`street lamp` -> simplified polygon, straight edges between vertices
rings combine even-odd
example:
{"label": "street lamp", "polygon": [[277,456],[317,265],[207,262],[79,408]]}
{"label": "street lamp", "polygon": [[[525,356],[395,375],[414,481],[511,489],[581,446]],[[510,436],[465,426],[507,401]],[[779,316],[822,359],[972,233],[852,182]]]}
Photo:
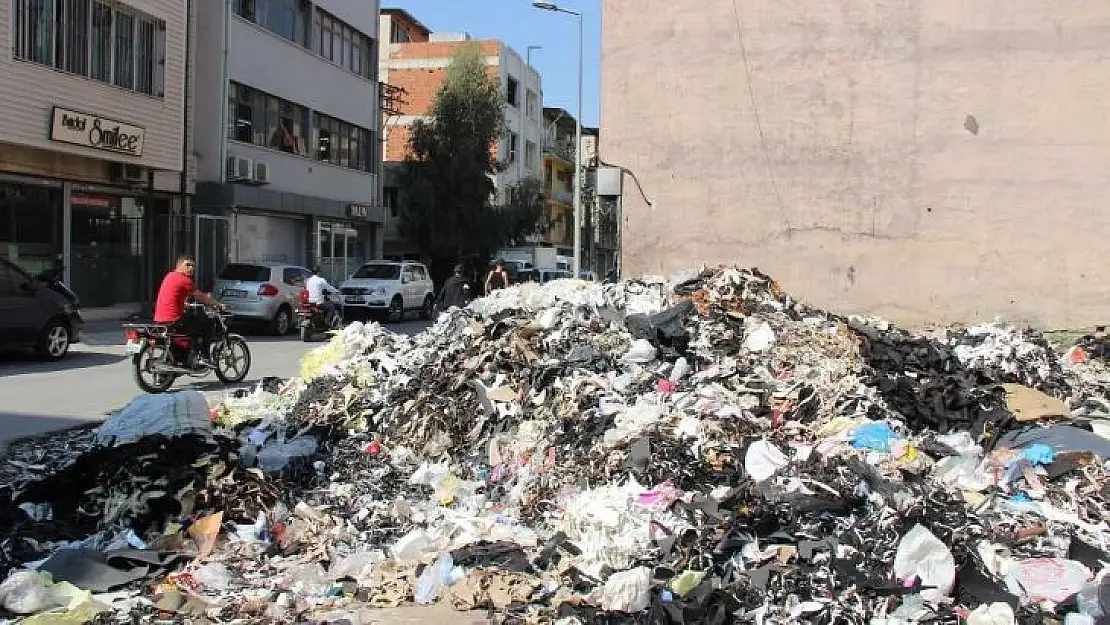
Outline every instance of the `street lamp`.
{"label": "street lamp", "polygon": [[575,170],[573,203],[574,223],[573,244],[574,248],[573,269],[575,278],[579,277],[581,269],[581,263],[582,243],[581,239],[582,219],[582,163],[581,159],[582,129],[583,77],[583,19],[581,13],[563,8],[554,3],[537,0],[532,3],[537,9],[568,14],[574,16],[578,23],[578,83],[575,152]]}

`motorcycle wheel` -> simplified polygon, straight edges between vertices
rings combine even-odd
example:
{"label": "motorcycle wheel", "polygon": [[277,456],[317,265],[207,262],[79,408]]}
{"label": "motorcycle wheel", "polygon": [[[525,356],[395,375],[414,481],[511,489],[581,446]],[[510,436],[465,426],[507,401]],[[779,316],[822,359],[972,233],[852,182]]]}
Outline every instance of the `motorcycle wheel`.
{"label": "motorcycle wheel", "polygon": [[133,357],[133,376],[140,389],[151,394],[158,394],[167,390],[174,382],[177,376],[173,374],[163,373],[156,373],[151,370],[151,365],[156,362],[167,362],[167,346],[146,342],[141,348],[138,354]]}
{"label": "motorcycle wheel", "polygon": [[300,326],[300,337],[303,342],[310,342],[312,337],[312,329],[310,324],[305,324]]}
{"label": "motorcycle wheel", "polygon": [[249,371],[251,363],[251,355],[246,341],[242,336],[235,334],[229,334],[224,341],[219,344],[213,349],[214,371],[218,379],[225,384],[238,383],[246,377]]}

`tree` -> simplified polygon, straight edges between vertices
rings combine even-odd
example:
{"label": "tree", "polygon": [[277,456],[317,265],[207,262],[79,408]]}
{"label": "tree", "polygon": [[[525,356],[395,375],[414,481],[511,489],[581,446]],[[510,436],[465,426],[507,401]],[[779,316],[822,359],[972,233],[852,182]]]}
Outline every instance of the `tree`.
{"label": "tree", "polygon": [[418,120],[411,126],[406,161],[399,181],[401,232],[431,261],[434,276],[444,276],[454,262],[469,261],[482,266],[497,249],[537,229],[538,220],[526,223],[534,202],[525,210],[516,204],[495,208],[490,204],[495,190],[492,176],[505,169],[495,158],[495,148],[502,132],[504,101],[498,79],[490,73],[480,45],[461,46],[446,69],[445,79],[437,93],[426,120]]}
{"label": "tree", "polygon": [[514,190],[512,202],[498,210],[500,214],[498,221],[502,230],[502,246],[526,245],[530,236],[539,234],[549,226],[547,216],[547,206],[543,182],[539,177],[524,178]]}

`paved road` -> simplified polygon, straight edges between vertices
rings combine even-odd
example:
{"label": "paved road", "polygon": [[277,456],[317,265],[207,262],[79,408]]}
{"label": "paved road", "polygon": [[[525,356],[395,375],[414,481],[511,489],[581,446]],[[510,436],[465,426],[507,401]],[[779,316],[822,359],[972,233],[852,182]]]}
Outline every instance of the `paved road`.
{"label": "paved road", "polygon": [[[133,381],[129,360],[123,358],[123,332],[113,329],[117,324],[106,324],[89,333],[87,343],[75,345],[67,358],[57,363],[39,362],[24,354],[0,353],[0,451],[13,440],[101,420],[105,414],[123,406],[140,392]],[[307,345],[294,336],[282,339],[248,334],[247,338],[252,352],[252,367],[249,375],[240,386],[252,386],[266,376],[290,377],[296,374],[301,356],[321,342]],[[216,397],[229,390],[212,376],[208,378],[185,378],[178,381],[173,388],[195,388]],[[418,332],[428,325],[423,322],[410,321],[393,326],[394,330],[409,333]]]}

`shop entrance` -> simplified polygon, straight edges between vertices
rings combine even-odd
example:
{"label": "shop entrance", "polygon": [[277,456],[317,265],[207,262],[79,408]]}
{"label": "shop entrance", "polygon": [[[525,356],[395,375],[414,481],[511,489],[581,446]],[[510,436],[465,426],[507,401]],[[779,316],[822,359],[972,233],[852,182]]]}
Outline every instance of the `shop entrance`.
{"label": "shop entrance", "polygon": [[72,260],[71,275],[73,288],[86,307],[110,307],[118,304],[141,302],[143,297],[143,257],[144,251],[143,220],[144,204],[140,198],[81,193],[72,193],[71,198],[72,222],[71,248]]}
{"label": "shop entrance", "polygon": [[207,292],[211,291],[215,278],[224,267],[229,257],[230,241],[230,219],[224,216],[202,215],[196,215],[195,241],[196,259],[195,281],[199,289]]}
{"label": "shop entrance", "polygon": [[320,266],[322,275],[331,283],[336,285],[346,279],[367,260],[366,250],[368,235],[346,222],[317,221],[315,237],[315,253],[316,263]]}

